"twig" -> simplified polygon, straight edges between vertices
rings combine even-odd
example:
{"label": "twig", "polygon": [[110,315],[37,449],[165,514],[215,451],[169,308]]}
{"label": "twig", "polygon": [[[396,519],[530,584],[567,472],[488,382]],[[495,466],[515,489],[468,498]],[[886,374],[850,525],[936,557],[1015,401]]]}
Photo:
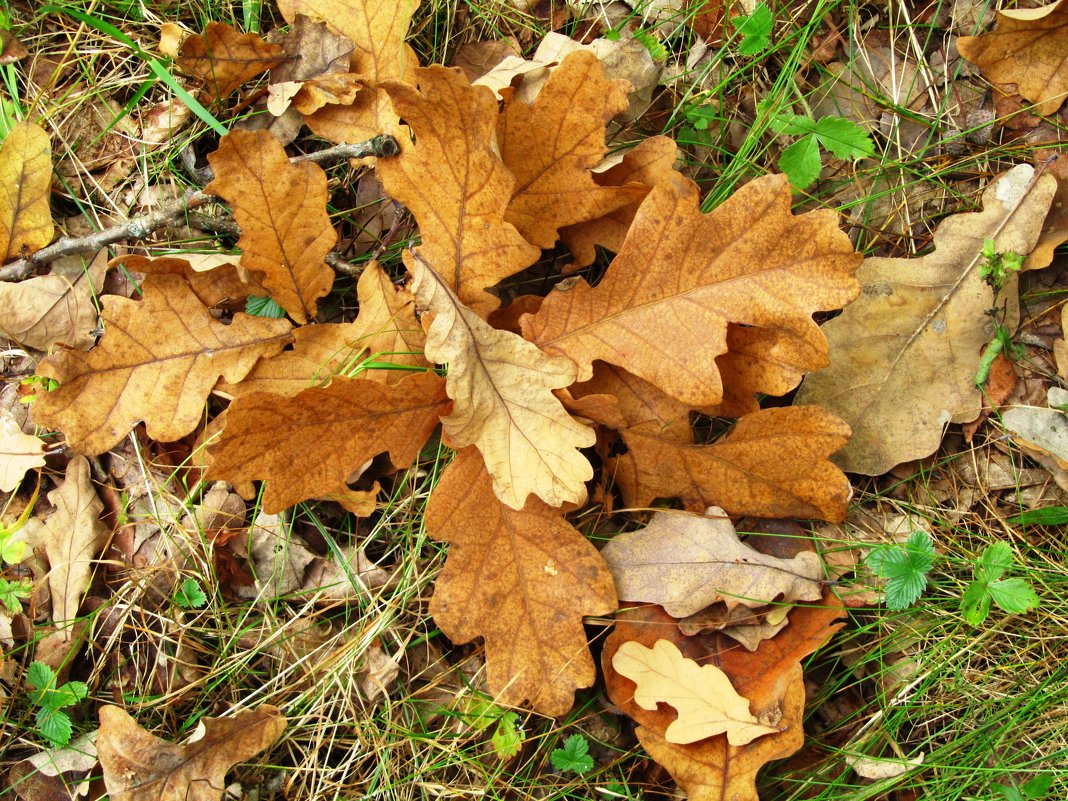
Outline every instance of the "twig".
{"label": "twig", "polygon": [[[92,252],[123,240],[142,239],[192,210],[221,199],[202,190],[189,190],[179,199],[166,203],[157,210],[87,236],[74,238],[64,237],[27,257],[0,268],[0,281],[20,281],[27,277],[39,266],[69,255]],[[365,142],[339,145],[313,153],[291,157],[290,163],[311,162],[321,165],[349,159],[372,156],[389,157],[399,154],[399,146],[395,138],[389,135],[379,135]],[[353,274],[351,266],[339,257],[335,261],[328,260],[332,267],[349,275]]]}

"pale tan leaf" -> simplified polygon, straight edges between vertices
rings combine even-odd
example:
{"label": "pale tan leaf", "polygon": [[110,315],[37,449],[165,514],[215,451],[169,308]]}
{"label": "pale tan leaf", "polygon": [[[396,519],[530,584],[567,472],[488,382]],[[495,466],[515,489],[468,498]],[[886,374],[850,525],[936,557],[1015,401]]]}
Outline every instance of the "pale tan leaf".
{"label": "pale tan leaf", "polygon": [[29,470],[45,465],[44,450],[44,442],[36,437],[25,433],[7,408],[2,408],[0,412],[0,492],[12,492],[18,485]]}
{"label": "pale tan leaf", "polygon": [[191,36],[182,43],[176,64],[184,72],[197,78],[210,88],[216,99],[225,97],[249,80],[281,62],[284,52],[281,46],[268,43],[253,33],[241,34],[228,25],[218,22],[210,22],[202,35]]}
{"label": "pale tan leaf", "polygon": [[0,147],[0,263],[15,257],[28,255],[51,243],[54,231],[49,204],[52,175],[51,151],[48,134],[38,124],[23,122],[16,125],[8,134]]}

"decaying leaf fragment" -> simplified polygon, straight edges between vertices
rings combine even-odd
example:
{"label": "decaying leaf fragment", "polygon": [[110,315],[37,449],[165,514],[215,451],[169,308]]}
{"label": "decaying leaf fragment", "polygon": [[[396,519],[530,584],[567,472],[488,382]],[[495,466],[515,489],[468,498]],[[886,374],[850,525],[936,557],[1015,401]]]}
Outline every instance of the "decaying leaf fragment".
{"label": "decaying leaf fragment", "polygon": [[105,251],[101,251],[88,265],[82,266],[82,259],[78,257],[54,263],[51,273],[15,283],[0,283],[0,333],[25,347],[47,351],[57,344],[81,350],[89,348],[96,340],[93,332],[97,324],[97,311],[93,303],[93,296],[102,286],[107,264]]}
{"label": "decaying leaf fragment", "polygon": [[583,616],[606,614],[617,608],[612,578],[595,548],[555,510],[534,497],[519,512],[501,503],[494,493],[490,477],[477,450],[468,447],[455,456],[432,493],[426,512],[426,527],[433,538],[450,543],[448,558],[437,582],[430,609],[434,619],[452,641],[463,644],[481,636],[485,639],[489,687],[501,704],[514,704],[529,699],[536,710],[548,715],[563,715],[573,704],[575,689],[593,685],[596,675],[582,623]]}
{"label": "decaying leaf fragment", "polygon": [[531,493],[552,506],[582,502],[586,495],[585,482],[594,476],[592,466],[579,449],[594,445],[595,431],[572,417],[551,391],[572,384],[576,366],[567,358],[546,354],[514,333],[495,329],[461,303],[449,286],[426,263],[422,255],[416,253],[410,267],[414,278],[412,290],[420,306],[434,313],[434,320],[428,332],[425,353],[430,362],[447,365],[446,390],[455,403],[451,413],[441,421],[448,444],[459,449],[474,444],[482,454],[497,497],[512,509],[522,509]]}
{"label": "decaying leaf fragment", "polygon": [[241,34],[228,25],[218,22],[210,22],[202,35],[191,36],[183,43],[176,63],[184,72],[197,78],[209,86],[217,99],[225,97],[247,81],[280,63],[284,53],[282,46],[268,43],[252,33]]}
{"label": "decaying leaf fragment", "polygon": [[667,511],[655,513],[645,528],[616,535],[600,552],[612,572],[620,600],[660,604],[673,618],[687,617],[714,603],[725,602],[729,608],[739,605],[755,608],[779,599],[787,602],[816,600],[821,598],[823,569],[819,556],[813,552],[802,552],[792,559],[783,559],[763,554],[740,541],[727,515],[720,508],[710,507],[703,516]]}
{"label": "decaying leaf fragment", "polygon": [[998,24],[994,31],[975,37],[960,37],[957,45],[962,56],[978,65],[984,77],[1000,87],[1015,90],[1026,99],[1036,104],[1035,110],[1039,115],[1048,116],[1056,112],[1068,96],[1068,0],[1059,0],[1039,8],[1003,10],[998,12]]}
{"label": "decaying leaf fragment", "polygon": [[334,275],[324,260],[337,242],[337,233],[331,224],[326,208],[328,193],[325,173],[318,165],[308,162],[292,165],[278,140],[267,131],[246,131],[234,130],[220,140],[219,148],[208,157],[216,179],[205,189],[226,198],[243,233],[237,245],[242,249],[241,266],[262,275],[261,280],[272,296],[298,323],[306,323],[315,317],[317,300],[331,291]]}
{"label": "decaying leaf fragment", "polygon": [[286,719],[275,706],[264,704],[227,718],[203,718],[191,741],[183,745],[172,743],[150,734],[119,706],[105,705],[99,710],[100,724],[97,747],[105,784],[112,801],[221,801],[226,785],[225,776],[232,766],[251,758],[268,748],[280,737],[286,726]]}
{"label": "decaying leaf fragment", "polygon": [[677,710],[679,716],[667,728],[665,738],[670,743],[687,744],[725,733],[729,744],[733,746],[744,745],[761,736],[778,732],[777,728],[763,724],[749,712],[749,701],[738,694],[723,671],[713,665],[700,665],[684,656],[670,640],[660,639],[650,649],[636,642],[625,642],[616,651],[612,661],[614,669],[637,684],[633,700],[644,709],[654,710],[659,702],[666,702]]}
{"label": "decaying leaf fragment", "polygon": [[173,442],[194,430],[202,418],[204,401],[220,376],[232,382],[240,380],[260,357],[280,351],[290,339],[288,321],[237,314],[229,326],[214,320],[180,277],[173,275],[148,276],[141,287],[145,298],[139,302],[116,296],[105,296],[102,316],[105,332],[99,345],[87,353],[67,350],[41,361],[37,373],[60,382],[57,389],[39,394],[34,407],[36,421],[64,433],[71,448],[80,453],[97,454],[110,449],[142,419],[153,439]]}
{"label": "decaying leaf fragment", "polygon": [[37,437],[24,433],[18,423],[7,409],[0,409],[0,492],[10,492],[15,489],[29,470],[45,465],[44,450],[44,442]]}
{"label": "decaying leaf fragment", "polygon": [[[831,367],[807,376],[794,402],[821,405],[846,421],[852,429],[852,439],[832,458],[843,470],[878,476],[901,462],[926,456],[938,448],[946,424],[971,421],[981,413],[981,393],[975,382],[982,349],[993,337],[993,322],[987,312],[994,304],[992,289],[979,277],[984,239],[993,238],[997,252],[1029,253],[1036,242],[1056,188],[1056,180],[1047,174],[1036,178],[1030,165],[1019,165],[1003,175],[983,193],[983,212],[956,214],[940,223],[934,234],[934,251],[916,259],[867,258],[857,275],[864,287],[860,298],[823,326],[831,347]],[[1013,274],[999,296],[1006,307],[1003,324],[1012,333],[1018,319],[1016,282]]]}
{"label": "decaying leaf fragment", "polygon": [[54,232],[49,203],[52,172],[50,141],[47,133],[38,124],[22,121],[10,131],[0,147],[0,263],[37,251],[50,243]]}

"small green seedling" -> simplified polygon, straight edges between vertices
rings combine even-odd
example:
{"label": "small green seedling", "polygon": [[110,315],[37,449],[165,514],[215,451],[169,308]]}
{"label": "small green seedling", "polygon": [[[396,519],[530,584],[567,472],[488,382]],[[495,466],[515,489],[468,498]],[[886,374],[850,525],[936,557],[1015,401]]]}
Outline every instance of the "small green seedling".
{"label": "small green seedling", "polygon": [[580,734],[573,734],[567,738],[563,748],[554,749],[550,755],[550,760],[556,769],[563,772],[572,772],[579,775],[585,774],[594,768],[594,762],[589,753],[589,744],[586,738]]}
{"label": "small green seedling", "polygon": [[[986,238],[981,253],[983,261],[979,265],[978,271],[981,279],[993,288],[995,302],[1010,275],[1018,272],[1023,265],[1024,257],[1014,252],[997,253],[995,240]],[[1012,342],[1011,333],[1003,324],[1003,311],[996,307],[986,313],[994,319],[994,335],[990,343],[985,347],[975,379],[976,386],[982,388],[985,384],[992,366],[998,355],[1004,353],[1014,360],[1020,358],[1023,352],[1021,347]]]}
{"label": "small green seedling", "polygon": [[1046,797],[1054,782],[1054,775],[1047,774],[1034,777],[1021,786],[995,783],[990,787],[997,792],[1004,801],[1041,801]]}
{"label": "small green seedling", "polygon": [[864,562],[871,571],[886,580],[885,595],[887,608],[897,611],[906,609],[918,599],[927,585],[927,576],[934,564],[935,552],[933,541],[927,533],[919,530],[913,532],[905,543],[882,546],[872,551]]}
{"label": "small green seedling", "polygon": [[961,611],[966,621],[973,625],[980,625],[988,617],[992,603],[1007,613],[1014,614],[1026,612],[1038,607],[1040,601],[1031,584],[1023,578],[1002,578],[1003,574],[1013,565],[1013,550],[1006,542],[997,542],[984,549],[974,567],[974,580],[966,589],[961,599]]}
{"label": "small green seedling", "polygon": [[56,677],[54,671],[44,663],[35,661],[30,666],[26,675],[27,683],[36,689],[30,694],[31,701],[38,709],[36,716],[38,731],[44,739],[54,746],[63,746],[70,742],[72,732],[72,725],[69,715],[63,710],[87,698],[88,688],[84,682],[70,681],[56,688]]}
{"label": "small green seedling", "polygon": [[818,179],[822,165],[821,148],[838,158],[854,160],[874,156],[874,145],[869,135],[860,125],[841,117],[826,116],[816,120],[806,115],[778,115],[772,118],[771,126],[777,133],[801,137],[784,150],[779,158],[778,167],[785,174],[796,189],[805,189]]}
{"label": "small green seedling", "polygon": [[1019,272],[1023,265],[1024,257],[1020,254],[1012,252],[996,253],[996,242],[988,237],[984,242],[982,253],[983,261],[979,266],[979,277],[997,290],[1002,289],[1011,274]]}
{"label": "small green seedling", "polygon": [[[14,539],[14,535],[28,520],[36,503],[40,487],[39,483],[30,501],[18,519],[9,527],[0,524],[0,568],[10,565],[16,565],[25,558],[26,542]],[[0,602],[10,613],[15,614],[22,611],[21,599],[28,598],[32,592],[32,583],[25,579],[15,580],[0,578]]]}
{"label": "small green seedling", "polygon": [[477,731],[483,731],[496,723],[496,728],[490,739],[491,746],[499,759],[507,759],[517,755],[526,737],[518,712],[504,710],[488,699],[476,695],[468,699],[463,717],[466,724]]}
{"label": "small green seedling", "polygon": [[252,316],[268,318],[281,318],[285,316],[286,312],[278,303],[268,296],[264,297],[258,296],[248,296],[246,300],[246,307],[245,312]]}
{"label": "small green seedling", "polygon": [[750,15],[732,18],[732,24],[742,38],[738,48],[739,54],[745,56],[755,56],[767,49],[770,45],[770,35],[772,31],[774,19],[771,10],[763,3],[759,3]]}
{"label": "small green seedling", "polygon": [[173,597],[173,601],[175,605],[183,609],[201,608],[206,604],[207,600],[206,594],[197,581],[192,578],[186,578],[176,590]]}
{"label": "small green seedling", "polygon": [[1000,354],[1004,353],[1015,361],[1022,355],[1023,348],[1012,341],[1010,331],[995,320],[993,338],[986,346],[981,356],[980,363],[975,379],[975,385],[981,388],[985,385],[994,362]]}

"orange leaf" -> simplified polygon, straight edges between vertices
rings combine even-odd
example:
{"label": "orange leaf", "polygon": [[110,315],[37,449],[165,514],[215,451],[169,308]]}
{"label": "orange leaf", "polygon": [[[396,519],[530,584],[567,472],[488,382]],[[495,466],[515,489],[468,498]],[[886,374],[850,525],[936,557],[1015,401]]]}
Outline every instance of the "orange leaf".
{"label": "orange leaf", "polygon": [[507,104],[497,123],[497,135],[502,161],[515,176],[516,185],[504,219],[514,224],[524,239],[541,248],[552,248],[561,227],[595,219],[643,197],[648,190],[639,184],[624,186],[600,186],[590,169],[599,164],[605,153],[605,123],[628,107],[626,81],[610,81],[605,78],[603,66],[596,56],[586,50],[570,54],[553,72],[532,105],[517,101]]}
{"label": "orange leaf", "polygon": [[602,281],[594,289],[583,281],[548,295],[537,315],[523,318],[524,335],[546,350],[561,352],[580,364],[579,380],[590,378],[594,359],[615,363],[691,406],[719,404],[724,394],[714,359],[727,351],[727,327],[732,322],[772,329],[806,344],[821,359],[805,369],[819,368],[826,360],[826,342],[811,316],[814,311],[837,308],[854,298],[859,288],[852,275],[861,260],[837,225],[834,212],[820,210],[795,217],[791,212],[791,192],[784,176],[768,176],[752,181],[709,215],[700,214],[698,188],[690,181],[675,174],[652,190],[638,211],[624,245]]}
{"label": "orange leaf", "polygon": [[291,164],[277,138],[266,131],[233,131],[220,140],[219,149],[208,156],[216,178],[205,190],[226,198],[243,233],[237,245],[242,249],[241,266],[261,275],[261,280],[275,301],[299,323],[305,324],[315,316],[317,300],[329,292],[333,283],[333,273],[323,260],[336,244],[337,236],[325,207],[328,199],[326,176],[319,166],[309,162]]}
{"label": "orange leaf", "polygon": [[148,275],[169,274],[181,276],[203,305],[208,307],[225,306],[229,307],[242,306],[249,295],[263,296],[268,293],[259,282],[252,280],[246,271],[231,263],[224,263],[207,270],[195,270],[187,259],[172,257],[149,258],[144,256],[131,254],[118,257],[108,263],[109,267],[124,266],[128,271],[144,273]]}
{"label": "orange leaf", "polygon": [[662,392],[655,386],[615,366],[602,362],[596,362],[590,380],[570,387],[574,399],[568,406],[578,414],[584,414],[600,423],[616,429],[632,429],[646,432],[663,439],[692,444],[693,436],[690,421],[690,408],[674,398]]}
{"label": "orange leaf", "polygon": [[229,326],[215,320],[179,276],[169,275],[149,276],[142,285],[144,300],[137,302],[117,296],[105,296],[102,316],[105,332],[99,345],[88,353],[65,351],[41,361],[37,374],[58,380],[59,388],[39,395],[33,407],[37,422],[63,432],[70,447],[78,453],[97,454],[108,450],[123,438],[140,419],[145,421],[150,438],[170,442],[191,433],[203,419],[205,400],[220,376],[235,383],[249,371],[258,358],[278,352],[290,339],[288,321],[237,314]]}
{"label": "orange leaf", "polygon": [[449,639],[461,644],[484,636],[489,687],[503,705],[530,699],[535,709],[547,715],[562,715],[571,707],[575,689],[593,685],[596,674],[583,626],[583,615],[605,615],[617,607],[612,579],[595,548],[554,509],[532,498],[520,512],[501,504],[494,494],[490,478],[476,449],[468,448],[456,455],[431,495],[426,512],[426,527],[432,538],[450,542],[449,556],[439,577],[429,610]]}
{"label": "orange leaf", "polygon": [[847,443],[850,429],[842,421],[818,407],[769,408],[743,417],[729,434],[711,445],[698,445],[662,438],[645,431],[625,430],[622,434],[630,452],[614,461],[615,477],[629,506],[648,506],[656,498],[680,497],[688,509],[699,512],[710,506],[720,506],[730,514],[843,521],[850,492],[849,479],[826,458]]}
{"label": "orange leaf", "polygon": [[[410,209],[419,224],[422,241],[420,253],[462,302],[484,316],[499,306],[499,299],[485,290],[536,261],[540,250],[526,242],[503,217],[516,181],[497,155],[495,132],[498,104],[490,89],[470,86],[460,70],[434,67],[416,71],[419,88],[395,82],[386,85],[396,108],[415,133],[416,143],[402,142],[402,155],[378,162],[377,170],[387,192]],[[406,254],[405,263],[411,269],[411,258]]]}
{"label": "orange leaf", "polygon": [[292,397],[259,392],[237,398],[227,410],[227,424],[218,442],[208,447],[212,460],[207,476],[232,482],[268,480],[263,499],[264,510],[273,514],[305,499],[327,495],[337,490],[356,469],[379,453],[387,450],[395,467],[406,467],[412,462],[450,404],[444,393],[444,383],[435,373],[421,373],[391,385],[363,378],[335,378],[327,388],[309,387]]}
{"label": "orange leaf", "polygon": [[224,98],[252,78],[281,63],[284,52],[281,46],[268,43],[252,33],[241,34],[228,25],[218,22],[210,22],[203,34],[189,37],[182,45],[176,64],[184,72],[197,78],[210,87],[216,99]]}
{"label": "orange leaf", "polygon": [[960,37],[957,48],[963,57],[978,65],[984,77],[1002,89],[1011,84],[1020,95],[1036,104],[1035,112],[1045,117],[1056,113],[1068,94],[1068,0],[1061,0],[1039,8],[999,11],[997,30],[977,37]]}
{"label": "orange leaf", "polygon": [[50,142],[47,134],[39,125],[23,121],[11,129],[0,148],[0,263],[18,256],[27,255],[50,244],[54,231],[49,204],[52,174]]}

